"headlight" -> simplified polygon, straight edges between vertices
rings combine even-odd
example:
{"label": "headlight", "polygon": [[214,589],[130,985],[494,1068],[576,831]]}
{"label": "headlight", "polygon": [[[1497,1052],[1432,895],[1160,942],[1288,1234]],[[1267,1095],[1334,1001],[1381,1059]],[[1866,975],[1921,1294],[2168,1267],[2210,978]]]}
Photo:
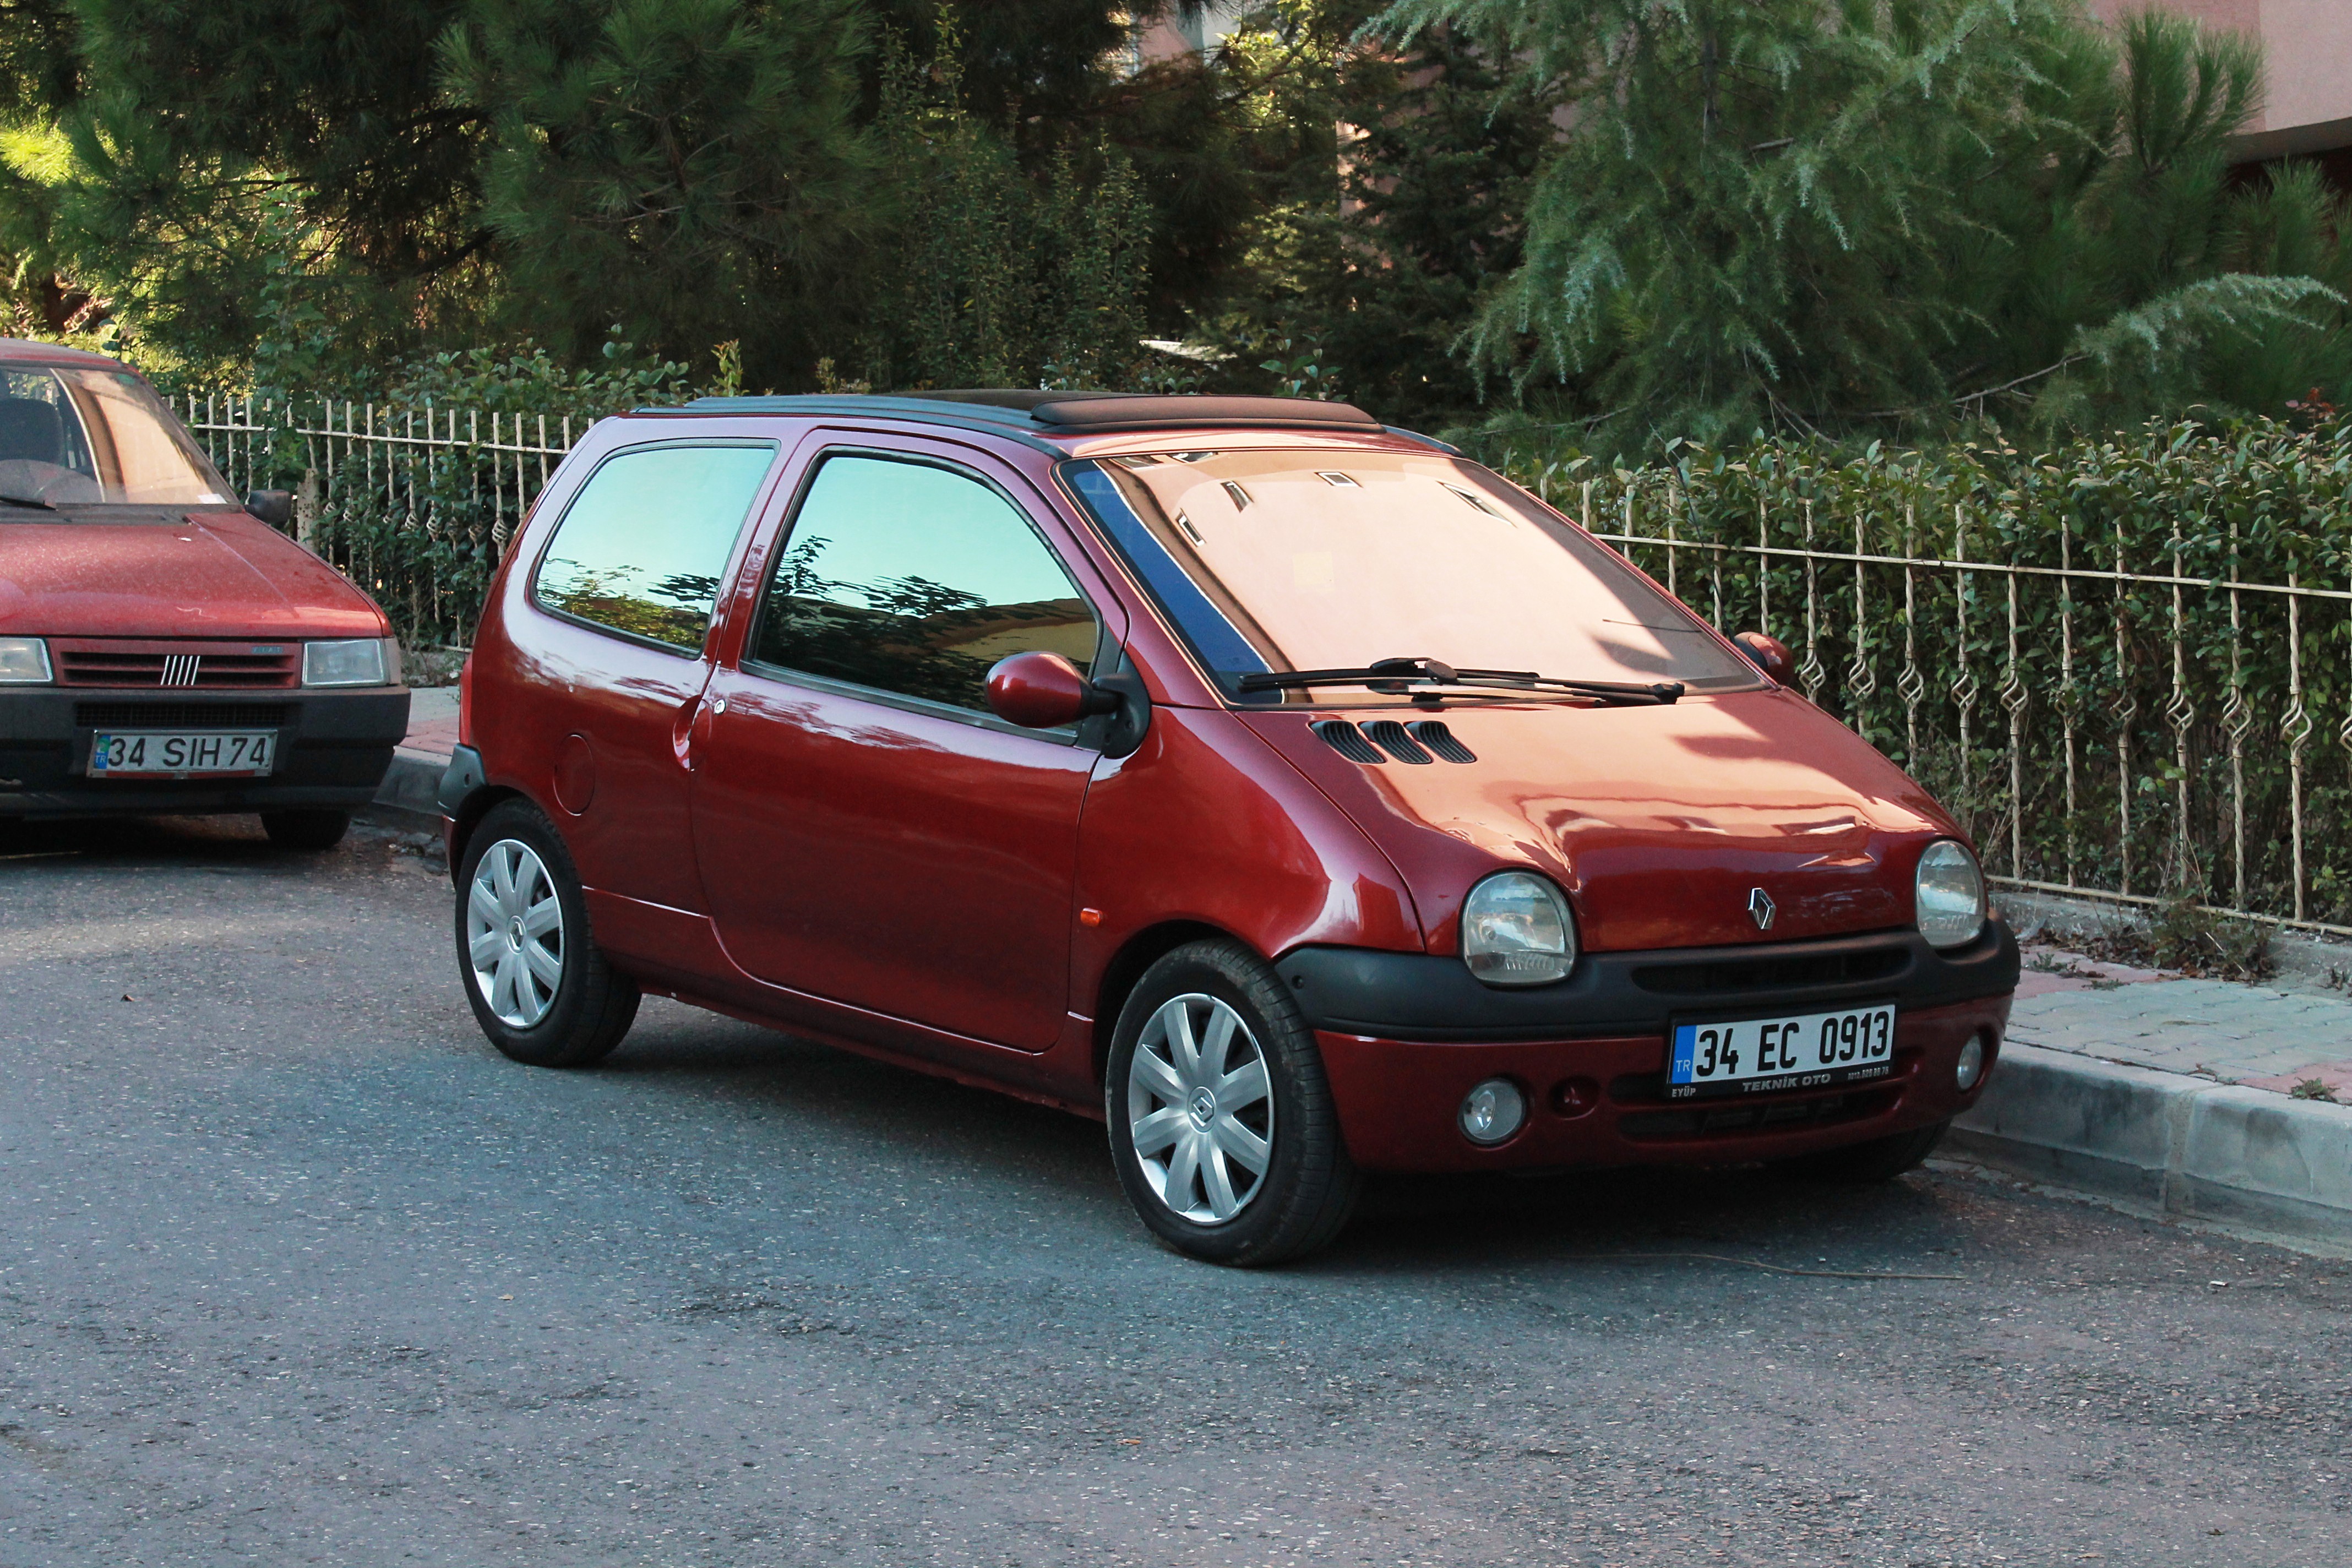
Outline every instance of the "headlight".
{"label": "headlight", "polygon": [[303,685],[310,687],[375,686],[388,684],[384,639],[367,639],[306,643],[304,651]]}
{"label": "headlight", "polygon": [[1475,886],[1463,906],[1461,950],[1464,961],[1475,977],[1486,984],[1509,986],[1548,984],[1566,977],[1575,963],[1577,953],[1574,922],[1564,896],[1547,879],[1534,873],[1515,871],[1493,875]]}
{"label": "headlight", "polygon": [[0,684],[46,684],[52,682],[53,675],[45,642],[39,637],[0,637]]}
{"label": "headlight", "polygon": [[1944,840],[1929,845],[1920,859],[1916,879],[1915,904],[1917,929],[1929,945],[1939,949],[1961,946],[1975,940],[1982,930],[1987,917],[1984,880],[1974,857],[1958,842]]}

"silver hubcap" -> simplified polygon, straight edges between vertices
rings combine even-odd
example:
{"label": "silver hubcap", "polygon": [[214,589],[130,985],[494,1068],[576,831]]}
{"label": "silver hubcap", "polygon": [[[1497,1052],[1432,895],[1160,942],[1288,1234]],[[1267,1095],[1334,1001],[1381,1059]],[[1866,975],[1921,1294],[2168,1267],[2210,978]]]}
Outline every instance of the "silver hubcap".
{"label": "silver hubcap", "polygon": [[561,906],[546,868],[530,847],[517,839],[503,839],[491,846],[478,862],[467,892],[467,953],[475,982],[491,1011],[509,1026],[529,1027],[540,1021],[552,1004],[563,973],[564,935]]}
{"label": "silver hubcap", "polygon": [[1270,1163],[1274,1106],[1265,1054],[1236,1011],[1219,998],[1191,993],[1171,999],[1153,1015],[1138,1040],[1129,1075],[1128,1107],[1134,1156],[1147,1182],[1174,1213],[1200,1224],[1230,1221],[1255,1197]]}

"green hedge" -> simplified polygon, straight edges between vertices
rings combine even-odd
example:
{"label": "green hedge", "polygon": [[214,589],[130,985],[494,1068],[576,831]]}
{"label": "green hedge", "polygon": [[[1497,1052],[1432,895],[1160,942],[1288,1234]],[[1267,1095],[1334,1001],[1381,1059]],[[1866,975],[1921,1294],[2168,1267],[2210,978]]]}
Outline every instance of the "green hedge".
{"label": "green hedge", "polygon": [[[2270,915],[2352,925],[2352,602],[2243,592],[2220,590],[1822,559],[1837,554],[2114,571],[2248,583],[2352,590],[2352,428],[2259,423],[2224,427],[2188,423],[2033,452],[1997,442],[1902,452],[1768,440],[1725,452],[1675,442],[1658,461],[1633,468],[1521,441],[1486,455],[1515,479],[1601,531],[1695,542],[1628,544],[1633,558],[1728,630],[1760,627],[1787,640],[1803,666],[1801,685],[1936,791],[1970,826],[1993,872],[2023,879],[2239,904]],[[2299,815],[2289,744],[2298,676],[2306,731]],[[2074,727],[2075,809],[2067,810],[2065,727]],[[2011,704],[2019,702],[2015,782],[2011,763]],[[1759,543],[1812,556],[1759,556]]]}

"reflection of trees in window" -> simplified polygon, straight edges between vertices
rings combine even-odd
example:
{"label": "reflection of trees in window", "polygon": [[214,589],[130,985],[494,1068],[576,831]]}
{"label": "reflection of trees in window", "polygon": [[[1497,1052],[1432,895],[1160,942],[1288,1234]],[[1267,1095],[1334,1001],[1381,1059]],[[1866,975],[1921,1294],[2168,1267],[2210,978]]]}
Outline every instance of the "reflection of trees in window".
{"label": "reflection of trees in window", "polygon": [[[599,572],[573,560],[551,557],[541,570],[537,595],[544,605],[582,619],[682,647],[699,648],[707,628],[718,584],[716,575],[677,574],[640,591],[635,582],[639,569],[625,564]],[[656,598],[672,600],[671,604],[656,603]]]}
{"label": "reflection of trees in window", "polygon": [[[647,591],[655,596],[668,599],[681,605],[696,610],[707,617],[717,595],[719,578],[716,574],[676,574],[665,578]],[[624,567],[623,572],[635,569]]]}
{"label": "reflection of trees in window", "polygon": [[988,605],[982,596],[914,574],[862,584],[824,581],[814,570],[814,552],[794,550],[780,560],[776,585],[758,635],[756,658],[763,662],[973,710],[985,710],[985,675],[1004,650],[982,645],[1025,626],[1065,626],[1082,621],[1091,632],[1092,620],[1082,601],[1074,598],[1009,605]]}

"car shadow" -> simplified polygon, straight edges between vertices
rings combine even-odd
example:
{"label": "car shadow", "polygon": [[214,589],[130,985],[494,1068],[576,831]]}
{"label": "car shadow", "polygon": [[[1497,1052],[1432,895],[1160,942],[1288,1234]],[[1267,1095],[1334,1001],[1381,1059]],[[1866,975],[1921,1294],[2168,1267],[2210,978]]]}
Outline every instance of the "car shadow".
{"label": "car shadow", "polygon": [[299,872],[349,868],[355,854],[369,853],[397,838],[416,838],[364,820],[356,821],[342,844],[329,851],[287,849],[272,844],[254,814],[106,817],[47,820],[0,819],[0,871],[12,864],[74,860],[98,867],[174,868],[213,871]]}
{"label": "car shadow", "polygon": [[[1622,1261],[1704,1258],[1803,1270],[1940,1269],[1935,1252],[1953,1240],[1955,1204],[1948,1189],[1925,1174],[1869,1187],[1832,1185],[1752,1165],[1717,1168],[1654,1167],[1505,1174],[1381,1174],[1368,1177],[1354,1219],[1326,1251],[1295,1267],[1358,1279],[1638,1254]],[[1126,1209],[1099,1122],[673,1004],[649,1002],[636,1032],[597,1073],[635,1080],[777,1124],[779,1140],[805,1141],[814,1129],[859,1157],[894,1167],[912,1163],[953,1169],[960,1182],[1047,1201],[1098,1237],[1150,1245]]]}
{"label": "car shadow", "polygon": [[0,862],[78,858],[87,862],[182,863],[210,862],[235,865],[251,865],[298,858],[270,845],[257,817],[247,816],[200,816],[119,817],[49,820],[0,820]]}

